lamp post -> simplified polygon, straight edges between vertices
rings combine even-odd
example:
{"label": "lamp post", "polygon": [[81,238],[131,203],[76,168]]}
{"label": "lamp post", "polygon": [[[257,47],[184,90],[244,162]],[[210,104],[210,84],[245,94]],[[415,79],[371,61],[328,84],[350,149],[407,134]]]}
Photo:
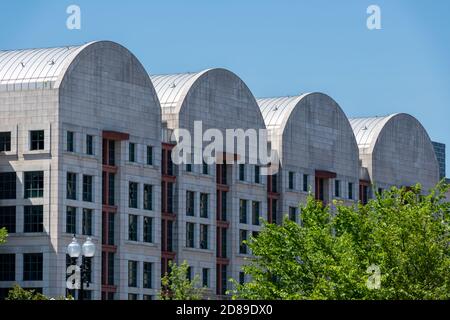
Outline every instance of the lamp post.
{"label": "lamp post", "polygon": [[67,252],[71,259],[71,264],[76,265],[77,261],[81,254],[82,258],[80,268],[80,283],[79,300],[83,300],[84,288],[84,283],[86,283],[86,286],[89,287],[89,282],[88,275],[90,271],[85,258],[92,258],[95,254],[95,245],[92,241],[90,237],[88,237],[81,247],[74,234],[71,242],[67,248]]}

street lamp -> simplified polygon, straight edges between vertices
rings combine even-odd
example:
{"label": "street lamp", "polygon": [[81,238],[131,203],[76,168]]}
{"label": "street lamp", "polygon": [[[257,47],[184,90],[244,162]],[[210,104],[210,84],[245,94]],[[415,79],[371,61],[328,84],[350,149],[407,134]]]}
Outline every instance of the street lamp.
{"label": "street lamp", "polygon": [[[77,259],[82,255],[82,262],[80,266],[80,283],[79,300],[83,300],[84,289],[84,285],[86,282],[86,286],[89,287],[89,281],[88,276],[90,272],[89,268],[86,262],[85,258],[92,258],[95,254],[95,245],[92,241],[90,237],[88,237],[81,247],[74,234],[71,242],[67,248],[67,252],[71,259],[71,265],[77,265]],[[72,283],[75,284],[75,278]],[[72,272],[75,273],[75,271]]]}

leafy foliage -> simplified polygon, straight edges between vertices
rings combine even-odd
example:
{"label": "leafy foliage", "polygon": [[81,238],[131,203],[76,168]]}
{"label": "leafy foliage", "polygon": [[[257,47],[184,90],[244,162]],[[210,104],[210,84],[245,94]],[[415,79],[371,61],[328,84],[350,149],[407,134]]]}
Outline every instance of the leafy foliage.
{"label": "leafy foliage", "polygon": [[49,300],[46,296],[33,290],[27,290],[22,288],[18,285],[15,285],[9,292],[7,297],[6,300]]}
{"label": "leafy foliage", "polygon": [[171,261],[169,263],[169,268],[170,272],[165,274],[161,281],[161,286],[162,288],[158,297],[162,300],[202,300],[204,293],[204,289],[199,287],[200,280],[198,275],[195,275],[193,279],[191,280],[188,279],[188,272],[189,266],[186,261],[179,265],[176,264]]}
{"label": "leafy foliage", "polygon": [[[449,186],[441,183],[426,196],[422,196],[420,185],[406,189],[393,188],[371,200],[368,204],[351,207],[335,202],[333,208],[323,206],[310,196],[306,205],[301,206],[301,226],[285,218],[283,225],[265,224],[258,237],[250,240],[248,244],[256,258],[251,260],[244,270],[253,280],[243,285],[235,284],[234,298],[255,299],[450,299],[450,204],[442,198]],[[367,270],[370,265],[375,265],[380,271],[380,286],[375,288],[367,285],[374,275]]]}
{"label": "leafy foliage", "polygon": [[5,228],[0,228],[0,244],[2,244],[6,242],[7,236],[8,236],[7,231]]}

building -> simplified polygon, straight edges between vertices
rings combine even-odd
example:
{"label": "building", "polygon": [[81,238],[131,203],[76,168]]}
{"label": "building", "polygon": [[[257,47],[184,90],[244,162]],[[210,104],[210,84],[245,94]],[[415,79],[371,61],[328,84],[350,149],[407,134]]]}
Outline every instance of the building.
{"label": "building", "polygon": [[439,173],[440,179],[442,179],[446,177],[446,145],[442,143],[436,142],[432,142],[433,145],[437,160],[439,164]]}
{"label": "building", "polygon": [[[425,130],[413,117],[403,114],[382,118],[349,120],[336,102],[324,93],[311,93],[298,96],[257,100],[244,82],[232,72],[224,69],[210,69],[195,73],[168,75],[149,75],[135,56],[119,44],[107,41],[98,41],[79,46],[39,49],[0,51],[0,226],[9,230],[8,242],[0,247],[0,298],[15,284],[36,289],[51,297],[77,293],[66,290],[67,247],[74,234],[81,242],[90,235],[97,248],[97,254],[87,262],[91,267],[91,283],[85,295],[86,299],[153,299],[159,290],[161,275],[168,270],[169,261],[189,261],[191,276],[198,274],[212,296],[222,297],[229,288],[229,277],[243,282],[247,280],[240,267],[251,254],[242,241],[259,232],[261,219],[279,223],[284,215],[300,222],[298,206],[310,192],[326,204],[337,198],[349,204],[370,198],[372,186],[409,185],[419,182],[428,188],[438,181],[438,166],[431,143]],[[197,157],[208,150],[208,143],[204,140],[183,155],[188,161],[182,164],[174,163],[172,154],[177,152],[177,132],[184,128],[194,133],[200,120],[202,134],[213,128],[225,136],[228,129],[269,130],[268,143],[262,147],[278,153],[280,170],[272,175],[262,175],[265,164],[253,152],[243,153],[218,149],[212,155],[217,161],[211,164],[207,158]],[[244,140],[248,151],[251,140]]]}

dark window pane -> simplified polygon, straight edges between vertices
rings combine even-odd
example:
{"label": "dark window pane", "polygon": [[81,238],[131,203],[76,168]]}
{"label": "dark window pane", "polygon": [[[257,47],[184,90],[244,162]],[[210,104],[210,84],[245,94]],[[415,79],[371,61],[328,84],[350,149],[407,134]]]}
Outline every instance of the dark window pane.
{"label": "dark window pane", "polygon": [[136,144],[134,143],[129,143],[129,162],[135,162],[136,160]]}
{"label": "dark window pane", "polygon": [[239,244],[240,242],[239,253],[242,254],[246,254],[248,253],[247,246],[245,243],[242,243],[247,240],[247,230],[240,230],[239,233]]}
{"label": "dark window pane", "polygon": [[145,184],[144,187],[144,201],[143,206],[144,210],[153,210],[153,189],[152,185]]}
{"label": "dark window pane", "polygon": [[92,209],[88,209],[84,208],[83,210],[82,223],[82,234],[85,235],[91,236],[92,234]]}
{"label": "dark window pane", "polygon": [[138,184],[134,182],[129,182],[129,207],[132,208],[137,208],[138,206]]}
{"label": "dark window pane", "polygon": [[27,253],[23,255],[23,281],[43,281],[43,253]]}
{"label": "dark window pane", "polygon": [[208,249],[208,225],[205,225],[201,224],[200,227],[200,248],[203,249]]}
{"label": "dark window pane", "polygon": [[153,165],[153,147],[151,146],[147,146],[147,165]]}
{"label": "dark window pane", "polygon": [[68,206],[66,210],[66,233],[72,234],[76,234],[76,230],[77,212],[77,208]]}
{"label": "dark window pane", "polygon": [[131,287],[137,287],[137,261],[128,261],[128,286]]}
{"label": "dark window pane", "polygon": [[30,132],[30,150],[44,150],[44,130],[36,130]]}
{"label": "dark window pane", "polygon": [[153,242],[153,228],[152,223],[153,225],[153,219],[150,217],[144,217],[143,219],[144,223],[143,228],[143,241],[146,242],[150,243]]}
{"label": "dark window pane", "polygon": [[10,233],[15,233],[16,231],[16,207],[14,206],[8,206],[6,207],[0,207],[0,229],[2,228],[6,228],[7,232]]}
{"label": "dark window pane", "polygon": [[254,201],[252,203],[252,224],[255,225],[259,225],[260,223],[260,202]]}
{"label": "dark window pane", "polygon": [[15,254],[0,254],[0,281],[15,281]]}
{"label": "dark window pane", "polygon": [[92,135],[87,135],[86,138],[86,154],[91,155],[93,155],[94,154],[94,150],[93,137]]}
{"label": "dark window pane", "polygon": [[42,205],[38,205],[36,206],[25,206],[24,209],[24,232],[28,233],[29,232],[43,232],[43,207]]}
{"label": "dark window pane", "polygon": [[194,201],[195,193],[191,191],[187,191],[186,194],[186,215],[189,216],[194,216]]}
{"label": "dark window pane", "polygon": [[194,248],[194,231],[195,225],[192,223],[188,223],[190,222],[186,223],[186,247]]}
{"label": "dark window pane", "polygon": [[94,201],[93,200],[93,177],[89,175],[83,175],[83,201],[90,202]]}
{"label": "dark window pane", "polygon": [[129,233],[128,231],[129,236],[129,240],[133,241],[137,241],[137,234],[138,220],[138,216],[134,215],[129,215]]}
{"label": "dark window pane", "polygon": [[44,189],[44,175],[43,171],[37,171],[33,172],[25,172],[24,175],[24,197],[27,198],[41,198],[43,197]]}
{"label": "dark window pane", "polygon": [[74,132],[68,131],[67,134],[67,151],[70,152],[74,152]]}
{"label": "dark window pane", "polygon": [[14,172],[9,172],[5,173],[0,173],[0,199],[16,199],[16,173]]}
{"label": "dark window pane", "polygon": [[240,199],[240,223],[246,224],[247,222],[247,200]]}
{"label": "dark window pane", "polygon": [[75,173],[68,172],[67,175],[67,190],[66,195],[67,199],[76,200],[77,198],[77,174]]}
{"label": "dark window pane", "polygon": [[11,151],[11,133],[9,132],[0,132],[0,152]]}
{"label": "dark window pane", "polygon": [[208,198],[208,194],[204,193],[201,193],[200,196],[200,217],[204,218],[208,218],[208,202],[209,204]]}
{"label": "dark window pane", "polygon": [[152,263],[148,262],[144,262],[143,265],[143,288],[152,288]]}

